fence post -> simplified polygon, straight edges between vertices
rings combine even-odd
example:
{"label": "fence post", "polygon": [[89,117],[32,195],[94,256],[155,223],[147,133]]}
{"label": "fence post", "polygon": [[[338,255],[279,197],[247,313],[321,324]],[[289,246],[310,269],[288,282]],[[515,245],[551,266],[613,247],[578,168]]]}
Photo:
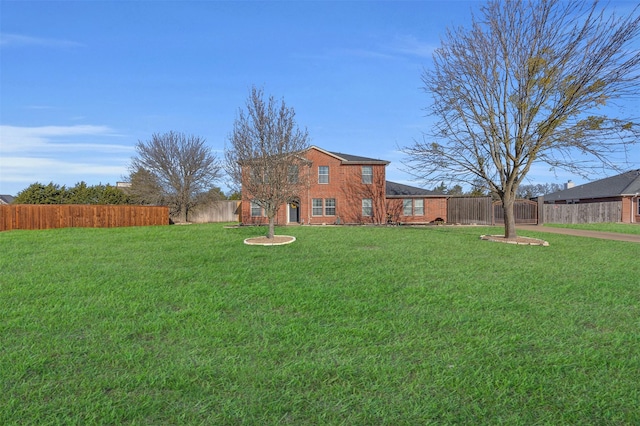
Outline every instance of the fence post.
{"label": "fence post", "polygon": [[540,226],[544,225],[544,196],[539,196],[537,200],[538,204],[538,226]]}

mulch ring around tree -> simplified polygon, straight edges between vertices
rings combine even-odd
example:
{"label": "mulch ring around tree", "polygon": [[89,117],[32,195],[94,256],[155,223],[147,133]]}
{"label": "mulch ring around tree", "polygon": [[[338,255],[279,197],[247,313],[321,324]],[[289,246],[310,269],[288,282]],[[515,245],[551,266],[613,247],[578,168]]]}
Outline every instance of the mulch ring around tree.
{"label": "mulch ring around tree", "polygon": [[289,244],[295,241],[297,239],[292,236],[280,235],[276,235],[270,239],[265,236],[258,237],[248,238],[244,240],[244,244],[251,245],[260,245],[267,246],[284,245]]}
{"label": "mulch ring around tree", "polygon": [[524,245],[545,246],[549,246],[548,242],[540,239],[528,237],[518,236],[514,239],[507,239],[502,235],[481,235],[480,239],[489,241],[509,244]]}

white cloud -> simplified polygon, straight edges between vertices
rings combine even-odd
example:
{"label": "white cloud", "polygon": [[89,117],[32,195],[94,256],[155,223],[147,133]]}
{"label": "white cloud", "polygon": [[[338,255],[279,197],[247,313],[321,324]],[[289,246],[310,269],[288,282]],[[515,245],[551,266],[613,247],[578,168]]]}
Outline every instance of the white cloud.
{"label": "white cloud", "polygon": [[117,136],[110,127],[104,126],[86,125],[64,126],[18,127],[18,126],[0,125],[0,154],[4,155],[8,153],[20,153],[37,151],[41,153],[45,151],[64,152],[88,151],[115,152],[127,152],[132,151],[133,147],[117,144],[109,144],[93,142],[72,142],[75,137],[82,136],[86,139],[108,136]]}
{"label": "white cloud", "polygon": [[12,47],[33,46],[57,48],[79,47],[83,44],[72,41],[60,39],[46,38],[36,37],[17,34],[0,33],[0,47]]}
{"label": "white cloud", "polygon": [[71,186],[80,181],[84,181],[91,185],[99,183],[114,183],[127,173],[127,165],[135,150],[133,146],[114,142],[113,138],[121,138],[110,127],[94,125],[23,127],[16,126],[0,125],[0,193],[13,195],[35,182],[47,183],[52,182],[57,184]]}

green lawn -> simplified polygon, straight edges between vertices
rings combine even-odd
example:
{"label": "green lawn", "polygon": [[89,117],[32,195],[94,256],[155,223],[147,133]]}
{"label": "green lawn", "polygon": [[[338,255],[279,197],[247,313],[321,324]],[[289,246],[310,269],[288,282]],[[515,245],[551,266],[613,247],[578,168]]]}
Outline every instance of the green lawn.
{"label": "green lawn", "polygon": [[550,241],[550,247],[509,245],[478,240],[480,235],[501,233],[501,229],[476,227],[305,227],[277,228],[277,233],[297,236],[297,242],[283,247],[244,246],[242,239],[263,234],[264,228],[225,229],[221,224],[110,229],[72,229],[0,232],[0,425],[13,424],[387,424],[392,425],[467,424],[550,425],[567,424],[640,424],[640,244],[532,232],[524,234]]}
{"label": "green lawn", "polygon": [[588,230],[595,231],[612,232],[628,234],[640,235],[640,224],[614,223],[592,223],[588,224],[545,224],[544,226],[560,228],[567,228]]}

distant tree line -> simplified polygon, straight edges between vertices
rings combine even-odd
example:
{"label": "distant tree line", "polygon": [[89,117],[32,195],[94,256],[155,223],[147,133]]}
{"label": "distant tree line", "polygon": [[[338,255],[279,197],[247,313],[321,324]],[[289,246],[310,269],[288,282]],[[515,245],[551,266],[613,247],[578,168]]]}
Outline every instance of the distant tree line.
{"label": "distant tree line", "polygon": [[517,198],[532,198],[542,196],[563,190],[565,189],[563,184],[551,183],[546,183],[542,184],[520,185],[517,192]]}
{"label": "distant tree line", "polygon": [[486,188],[481,182],[475,182],[472,186],[470,191],[464,191],[461,185],[457,184],[450,187],[447,186],[444,181],[437,186],[433,188],[433,191],[440,194],[454,196],[486,196],[490,195],[489,191]]}
{"label": "distant tree line", "polygon": [[63,185],[61,186],[52,182],[46,185],[37,182],[18,193],[12,204],[104,204],[132,204],[131,198],[123,191],[119,188],[108,184],[104,185],[102,184],[90,186],[83,181],[78,183],[73,187],[68,188]]}
{"label": "distant tree line", "polygon": [[[490,192],[482,182],[477,182],[472,186],[470,191],[464,191],[461,185],[457,184],[449,187],[442,181],[438,186],[434,187],[433,191],[444,195],[457,196],[491,196]],[[564,185],[556,183],[545,183],[541,184],[534,184],[520,185],[517,191],[516,198],[527,199],[533,198],[560,191],[564,189]],[[495,199],[499,198],[494,196]]]}

